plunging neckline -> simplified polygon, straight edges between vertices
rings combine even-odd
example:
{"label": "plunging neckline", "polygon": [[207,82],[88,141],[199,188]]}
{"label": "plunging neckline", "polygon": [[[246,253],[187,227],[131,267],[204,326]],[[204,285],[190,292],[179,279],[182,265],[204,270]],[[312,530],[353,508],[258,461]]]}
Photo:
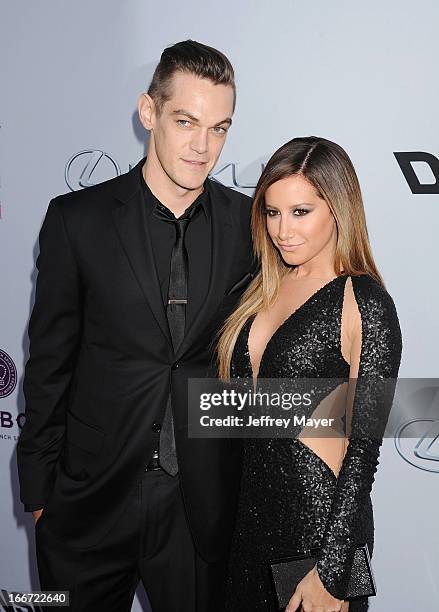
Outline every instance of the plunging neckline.
{"label": "plunging neckline", "polygon": [[[342,278],[346,281],[349,275],[343,274],[335,277],[326,283],[312,294],[280,324],[269,339],[261,356],[259,364],[258,373],[256,381],[259,376],[259,374],[264,357],[270,345],[276,336],[286,324],[315,298],[325,289],[332,285],[336,281]],[[250,368],[253,380],[255,380],[249,346],[249,338],[252,326],[258,313],[249,316],[250,327],[249,325],[246,339],[248,360],[249,360]]]}

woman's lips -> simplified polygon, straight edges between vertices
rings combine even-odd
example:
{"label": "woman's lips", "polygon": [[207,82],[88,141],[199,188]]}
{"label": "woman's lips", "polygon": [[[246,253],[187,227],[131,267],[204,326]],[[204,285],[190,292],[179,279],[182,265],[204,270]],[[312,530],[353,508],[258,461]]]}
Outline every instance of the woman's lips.
{"label": "woman's lips", "polygon": [[284,245],[278,244],[278,245],[280,249],[288,252],[293,251],[304,244],[305,243],[300,243],[298,244]]}

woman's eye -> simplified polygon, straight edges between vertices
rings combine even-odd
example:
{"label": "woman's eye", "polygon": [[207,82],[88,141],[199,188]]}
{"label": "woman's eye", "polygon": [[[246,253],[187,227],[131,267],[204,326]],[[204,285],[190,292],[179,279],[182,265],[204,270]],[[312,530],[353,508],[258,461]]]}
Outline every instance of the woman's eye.
{"label": "woman's eye", "polygon": [[[271,209],[266,208],[262,211],[269,217],[274,217],[280,215],[279,211]],[[308,209],[298,208],[293,211],[294,216],[304,216],[310,212]]]}
{"label": "woman's eye", "polygon": [[272,209],[268,209],[266,208],[262,211],[269,217],[273,217],[277,215],[278,213],[278,211]]}

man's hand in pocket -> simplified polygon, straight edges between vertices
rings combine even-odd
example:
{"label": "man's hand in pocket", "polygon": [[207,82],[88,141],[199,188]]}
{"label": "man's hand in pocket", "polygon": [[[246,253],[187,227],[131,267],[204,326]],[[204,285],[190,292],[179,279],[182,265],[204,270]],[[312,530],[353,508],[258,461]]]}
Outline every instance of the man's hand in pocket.
{"label": "man's hand in pocket", "polygon": [[40,517],[43,512],[43,508],[41,508],[41,509],[33,511],[32,513],[35,520],[35,524],[36,524]]}

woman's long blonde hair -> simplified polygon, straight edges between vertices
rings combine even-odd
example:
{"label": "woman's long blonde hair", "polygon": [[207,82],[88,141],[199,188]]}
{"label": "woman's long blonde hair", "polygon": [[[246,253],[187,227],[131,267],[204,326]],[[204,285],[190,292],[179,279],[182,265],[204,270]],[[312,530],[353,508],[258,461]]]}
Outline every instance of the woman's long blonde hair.
{"label": "woman's long blonde hair", "polygon": [[319,197],[325,200],[333,215],[337,230],[337,240],[334,265],[337,274],[357,275],[368,274],[384,286],[384,282],[377,269],[371,252],[360,186],[354,167],[349,157],[342,147],[332,141],[319,137],[311,136],[294,138],[276,151],[266,165],[256,187],[252,209],[251,224],[254,252],[260,263],[260,271],[243,294],[237,308],[227,319],[219,332],[217,351],[219,376],[224,380],[230,380],[230,363],[237,337],[248,318],[272,305],[278,295],[281,279],[292,268],[285,263],[269,236],[266,226],[265,203],[265,193],[269,186],[282,179],[295,175],[303,175],[314,187]]}

